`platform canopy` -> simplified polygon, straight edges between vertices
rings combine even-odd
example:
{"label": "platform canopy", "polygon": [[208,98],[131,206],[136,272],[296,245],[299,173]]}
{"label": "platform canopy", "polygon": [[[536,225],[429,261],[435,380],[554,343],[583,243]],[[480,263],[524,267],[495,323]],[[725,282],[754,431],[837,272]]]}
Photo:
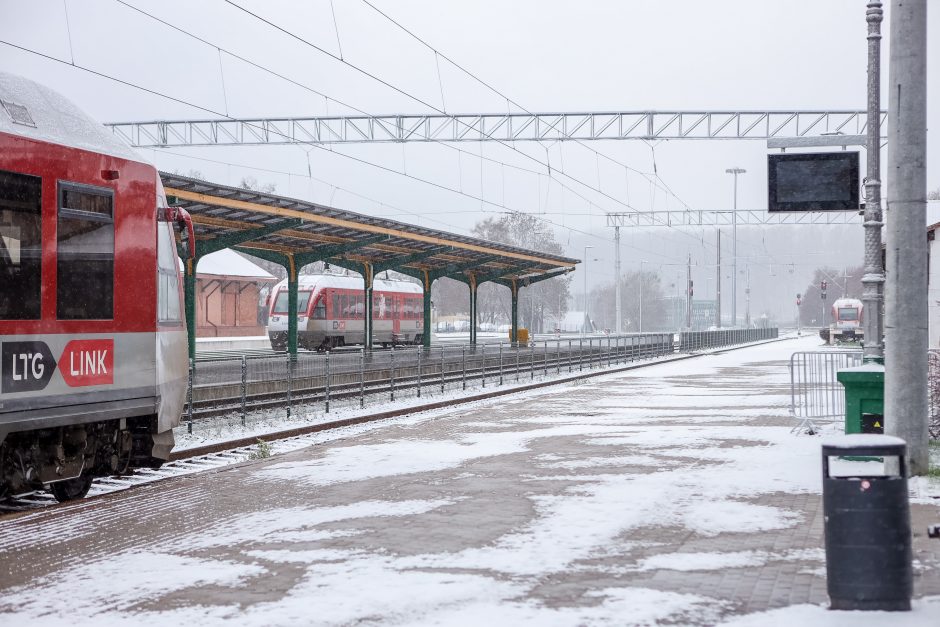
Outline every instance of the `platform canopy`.
{"label": "platform canopy", "polygon": [[221,185],[182,176],[161,172],[162,181],[171,203],[186,209],[193,218],[199,255],[209,243],[212,250],[223,244],[249,254],[279,253],[305,259],[335,250],[336,254],[324,259],[342,266],[342,261],[365,262],[384,269],[402,270],[409,274],[426,270],[459,279],[473,273],[489,276],[501,272],[501,277],[525,277],[565,269],[572,270],[579,260],[514,247],[484,240],[413,225],[268,193]]}
{"label": "platform canopy", "polygon": [[[296,352],[296,305],[297,277],[302,267],[319,260],[358,272],[363,275],[366,307],[365,344],[372,347],[371,294],[373,277],[381,271],[392,270],[417,278],[422,282],[425,306],[423,343],[428,346],[430,339],[430,289],[434,280],[447,277],[469,284],[471,316],[475,319],[477,286],[485,282],[496,282],[511,289],[513,307],[511,340],[515,341],[518,327],[517,306],[519,288],[573,271],[579,260],[413,225],[268,193],[216,184],[174,174],[160,173],[169,204],[186,209],[193,218],[196,240],[196,261],[186,266],[187,322],[194,318],[194,306],[190,300],[198,258],[228,247],[280,264],[287,270],[290,298],[288,344],[290,352]],[[475,326],[471,331],[471,342],[475,342]],[[191,342],[191,354],[196,346]]]}

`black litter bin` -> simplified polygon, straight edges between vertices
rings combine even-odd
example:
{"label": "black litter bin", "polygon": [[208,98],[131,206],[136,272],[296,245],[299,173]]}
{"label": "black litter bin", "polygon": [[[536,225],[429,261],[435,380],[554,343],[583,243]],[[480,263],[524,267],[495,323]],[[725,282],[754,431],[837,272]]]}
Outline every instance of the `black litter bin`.
{"label": "black litter bin", "polygon": [[[909,611],[912,592],[912,559],[910,513],[905,463],[906,447],[904,440],[890,436],[870,434],[852,434],[829,439],[823,445],[823,497],[827,577],[827,585],[831,609]],[[830,473],[830,457],[839,457],[855,459],[897,457],[898,474],[870,474],[832,477]]]}

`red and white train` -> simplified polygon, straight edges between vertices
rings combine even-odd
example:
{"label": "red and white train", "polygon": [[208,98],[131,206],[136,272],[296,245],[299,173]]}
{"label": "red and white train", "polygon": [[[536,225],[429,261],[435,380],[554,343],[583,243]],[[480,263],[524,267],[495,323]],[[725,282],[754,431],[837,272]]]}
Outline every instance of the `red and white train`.
{"label": "red and white train", "polygon": [[95,476],[119,473],[136,466],[157,466],[167,459],[174,444],[172,429],[179,423],[188,374],[187,333],[183,318],[176,225],[182,226],[181,247],[191,256],[192,224],[185,212],[168,208],[157,170],[56,92],[18,76],[0,73],[0,496],[47,488],[61,501],[84,496]]}
{"label": "red and white train", "polygon": [[829,327],[820,330],[821,337],[829,343],[838,342],[848,342],[862,340],[864,333],[862,326],[863,318],[863,302],[854,298],[839,298],[834,301],[831,307],[831,323]]}
{"label": "red and white train", "polygon": [[[298,285],[298,346],[311,350],[327,350],[341,346],[364,343],[365,316],[363,282],[360,277],[325,274],[299,276]],[[374,279],[373,284],[373,342],[386,346],[392,344],[421,344],[423,336],[424,316],[422,290],[421,286],[411,282]],[[268,335],[274,350],[284,350],[287,345],[288,321],[288,287],[285,279],[272,290],[269,313]]]}

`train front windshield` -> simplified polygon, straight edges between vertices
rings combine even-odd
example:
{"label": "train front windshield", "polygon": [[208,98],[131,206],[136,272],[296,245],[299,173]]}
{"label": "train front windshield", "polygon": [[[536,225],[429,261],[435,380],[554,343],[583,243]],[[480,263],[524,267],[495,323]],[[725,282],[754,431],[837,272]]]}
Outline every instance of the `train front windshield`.
{"label": "train front windshield", "polygon": [[[272,313],[279,314],[288,314],[288,302],[289,294],[287,290],[283,290],[278,292]],[[311,295],[312,291],[298,291],[298,302],[297,311],[301,314],[306,311]]]}
{"label": "train front windshield", "polygon": [[858,309],[853,307],[842,307],[838,309],[838,317],[839,321],[853,321],[858,320]]}

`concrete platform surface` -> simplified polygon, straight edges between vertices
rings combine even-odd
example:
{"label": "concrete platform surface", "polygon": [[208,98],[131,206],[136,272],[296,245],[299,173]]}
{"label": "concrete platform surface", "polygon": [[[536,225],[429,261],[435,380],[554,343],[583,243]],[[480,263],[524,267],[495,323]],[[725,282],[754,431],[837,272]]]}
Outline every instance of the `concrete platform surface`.
{"label": "concrete platform surface", "polygon": [[819,344],[816,338],[802,338],[638,369],[521,395],[324,435],[323,444],[284,455],[175,479],[95,500],[0,520],[0,623],[12,625],[218,625],[716,625],[940,625],[940,541],[926,539],[925,525],[940,521],[938,502],[923,497],[913,503],[916,607],[911,613],[853,613],[827,611],[820,497],[820,437],[790,435],[788,356]]}

